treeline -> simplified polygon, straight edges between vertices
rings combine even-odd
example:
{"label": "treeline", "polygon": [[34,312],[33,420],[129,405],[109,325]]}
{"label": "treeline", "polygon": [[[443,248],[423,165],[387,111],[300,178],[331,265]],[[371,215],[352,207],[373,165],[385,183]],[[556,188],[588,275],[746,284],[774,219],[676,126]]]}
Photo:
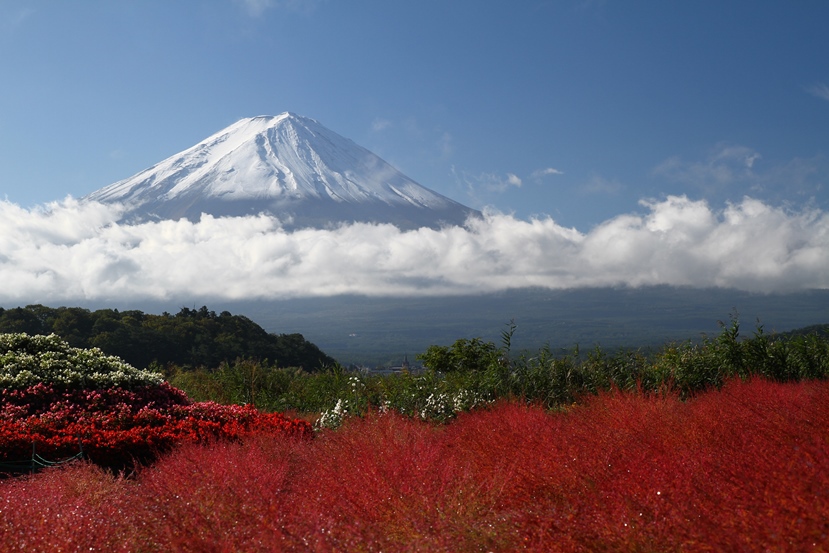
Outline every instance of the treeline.
{"label": "treeline", "polygon": [[77,307],[50,308],[40,304],[8,309],[0,308],[0,333],[24,332],[31,335],[56,333],[74,347],[85,348],[96,347],[108,354],[118,356],[137,368],[145,368],[154,363],[165,366],[217,368],[224,362],[242,359],[266,360],[281,367],[297,367],[312,372],[337,363],[300,334],[271,334],[246,317],[224,311],[218,314],[204,306],[199,309],[182,308],[175,316],[166,312],[160,315],[147,314],[137,310],[120,311],[116,309],[104,309],[93,311]]}

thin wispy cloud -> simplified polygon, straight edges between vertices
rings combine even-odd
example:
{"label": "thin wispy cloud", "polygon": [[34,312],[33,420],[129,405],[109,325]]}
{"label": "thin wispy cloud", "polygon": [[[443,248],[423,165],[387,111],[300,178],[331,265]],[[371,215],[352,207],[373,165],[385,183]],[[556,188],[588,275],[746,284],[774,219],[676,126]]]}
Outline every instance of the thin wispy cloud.
{"label": "thin wispy cloud", "polygon": [[452,135],[448,132],[443,131],[441,134],[437,142],[438,152],[439,150],[440,159],[444,160],[448,159],[453,155],[454,151],[454,143]]}
{"label": "thin wispy cloud", "polygon": [[392,123],[390,120],[381,118],[375,118],[371,125],[372,131],[379,132],[387,129],[391,127]]}
{"label": "thin wispy cloud", "polygon": [[0,30],[4,34],[12,34],[24,25],[26,21],[30,19],[36,13],[35,9],[28,7],[11,11],[8,13],[4,13],[0,14]]}
{"label": "thin wispy cloud", "polygon": [[553,175],[563,175],[564,173],[557,169],[551,167],[547,167],[549,168],[540,169],[533,172],[530,176],[532,179],[539,180],[545,177]]}
{"label": "thin wispy cloud", "polygon": [[807,91],[811,94],[821,99],[829,101],[829,85],[822,83],[817,84],[807,88]]}
{"label": "thin wispy cloud", "polygon": [[624,188],[621,182],[616,179],[611,179],[603,177],[599,175],[592,175],[589,179],[580,186],[580,191],[587,194],[615,195],[621,192]]}
{"label": "thin wispy cloud", "polygon": [[826,177],[829,173],[829,161],[822,155],[806,158],[795,158],[784,163],[760,162],[763,158],[757,151],[745,146],[722,144],[712,150],[704,160],[688,161],[677,156],[667,159],[652,170],[651,174],[662,183],[672,183],[681,185],[683,190],[690,190],[709,198],[738,196],[747,194],[776,202],[802,202],[819,196],[826,187]]}
{"label": "thin wispy cloud", "polygon": [[[465,172],[456,173],[453,168],[453,173],[457,181],[461,182],[466,188],[468,193],[473,197],[477,196],[480,192],[499,194],[515,188],[521,188],[524,183],[524,179],[515,173],[509,172],[502,174],[487,172],[480,173],[475,175]],[[562,175],[563,172],[553,168],[547,168],[533,171],[529,176],[530,179],[537,182],[551,175]]]}
{"label": "thin wispy cloud", "polygon": [[262,15],[267,10],[272,7],[274,3],[273,0],[234,0],[235,3],[241,5],[247,12],[250,16],[257,17]]}
{"label": "thin wispy cloud", "polygon": [[802,201],[806,199],[813,198],[825,190],[829,173],[829,161],[825,156],[820,155],[810,158],[795,158],[783,164],[772,167],[767,171],[759,175],[752,188],[765,192],[769,196],[772,191],[776,199],[791,201]]}
{"label": "thin wispy cloud", "polygon": [[702,161],[686,161],[677,156],[672,157],[662,162],[651,171],[653,176],[692,187],[702,191],[707,195],[720,191],[725,187],[746,182],[747,180],[757,178],[753,170],[756,162],[761,158],[759,153],[748,147],[737,145],[720,144],[711,151],[706,159]]}
{"label": "thin wispy cloud", "polygon": [[251,17],[260,17],[266,12],[273,9],[280,9],[286,11],[305,14],[309,14],[316,10],[322,0],[232,0],[236,3],[242,6]]}
{"label": "thin wispy cloud", "polygon": [[458,172],[453,168],[453,173],[457,181],[463,185],[466,189],[467,193],[470,197],[477,198],[482,194],[489,194],[494,193],[499,194],[513,188],[520,188],[523,183],[521,178],[513,173],[507,173],[503,175],[485,172],[473,175],[463,171]]}
{"label": "thin wispy cloud", "polygon": [[203,217],[200,222],[164,221],[133,225],[117,224],[118,212],[111,207],[68,199],[44,209],[27,210],[6,201],[0,204],[0,302],[15,303],[84,300],[206,298],[242,299],[359,294],[378,296],[414,296],[481,293],[530,286],[556,289],[579,287],[669,285],[730,287],[761,292],[789,291],[829,287],[829,214],[815,209],[789,211],[751,198],[716,209],[703,201],[693,201],[684,196],[670,196],[665,199],[642,201],[643,212],[616,216],[586,232],[560,226],[548,216],[527,221],[497,213],[488,213],[483,220],[471,220],[467,227],[402,231],[391,225],[352,224],[333,230],[300,230],[286,233],[275,218],[264,216],[237,218]]}

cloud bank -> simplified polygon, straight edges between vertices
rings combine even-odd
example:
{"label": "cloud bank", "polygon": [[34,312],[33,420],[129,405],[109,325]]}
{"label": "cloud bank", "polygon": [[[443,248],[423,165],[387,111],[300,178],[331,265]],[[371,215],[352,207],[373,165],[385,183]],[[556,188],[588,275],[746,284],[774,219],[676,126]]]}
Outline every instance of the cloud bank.
{"label": "cloud bank", "polygon": [[200,222],[166,221],[132,225],[118,224],[118,211],[109,206],[67,199],[32,211],[0,200],[0,302],[27,303],[78,300],[169,299],[188,297],[232,299],[277,298],[347,294],[414,296],[479,293],[530,286],[554,288],[665,285],[732,288],[763,292],[780,292],[829,287],[829,214],[816,209],[786,210],[749,198],[716,210],[705,202],[673,195],[664,199],[641,202],[643,212],[616,216],[586,232],[560,226],[551,218],[524,220],[493,212],[463,228],[400,230],[390,225],[355,224],[331,230],[284,231],[273,217],[215,218],[204,215]]}

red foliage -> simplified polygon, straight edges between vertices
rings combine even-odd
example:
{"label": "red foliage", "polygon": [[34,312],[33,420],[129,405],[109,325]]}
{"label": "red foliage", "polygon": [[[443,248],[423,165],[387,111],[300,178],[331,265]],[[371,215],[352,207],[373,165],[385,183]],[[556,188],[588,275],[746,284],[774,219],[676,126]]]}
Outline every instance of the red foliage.
{"label": "red foliage", "polygon": [[134,544],[142,542],[141,527],[135,528],[124,523],[129,520],[133,502],[130,496],[133,486],[122,478],[89,463],[77,463],[58,469],[44,471],[31,478],[10,479],[0,482],[2,493],[0,504],[0,551],[56,552],[104,551],[116,553],[142,550]]}
{"label": "red foliage", "polygon": [[132,390],[117,388],[101,390],[84,390],[62,391],[41,383],[24,390],[3,390],[0,394],[0,461],[20,461],[31,457],[33,444],[38,455],[53,460],[74,455],[81,449],[86,457],[101,466],[121,469],[152,460],[161,452],[168,451],[177,444],[227,438],[237,439],[255,432],[306,437],[313,435],[310,423],[290,419],[278,413],[262,413],[251,406],[228,406],[209,402],[191,403],[184,393],[165,384]]}
{"label": "red foliage", "polygon": [[174,406],[192,403],[184,392],[171,386],[166,381],[159,385],[128,389],[116,387],[96,390],[64,390],[56,388],[50,384],[41,383],[22,390],[4,388],[0,389],[0,419],[13,420],[55,410],[65,410],[67,415],[76,415],[92,412],[106,412],[115,409],[134,413],[143,408],[168,409]]}
{"label": "red foliage", "polygon": [[[47,471],[34,477],[0,483],[0,550],[86,550],[90,547],[115,550],[170,551],[680,551],[803,551],[829,548],[829,382],[782,383],[734,381],[685,403],[672,396],[607,393],[560,413],[548,414],[541,409],[508,402],[462,416],[442,428],[393,414],[348,420],[339,430],[323,432],[316,440],[281,440],[263,434],[238,440],[181,446],[131,479],[121,479],[85,465],[65,471]],[[68,519],[49,526],[43,523],[60,512]]]}

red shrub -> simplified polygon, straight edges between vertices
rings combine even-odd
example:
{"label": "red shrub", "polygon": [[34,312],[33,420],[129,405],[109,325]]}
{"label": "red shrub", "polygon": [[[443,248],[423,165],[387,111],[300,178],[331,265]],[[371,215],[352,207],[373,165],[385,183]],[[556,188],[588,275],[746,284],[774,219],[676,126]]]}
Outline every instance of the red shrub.
{"label": "red shrub", "polygon": [[147,389],[132,391],[117,389],[98,391],[56,393],[48,387],[42,387],[33,393],[31,387],[26,393],[48,398],[52,403],[42,403],[40,411],[23,418],[0,417],[0,461],[20,461],[31,457],[33,445],[38,455],[53,460],[71,456],[82,450],[85,456],[100,466],[122,469],[154,459],[158,453],[170,450],[176,444],[224,438],[237,439],[248,434],[267,433],[289,436],[306,437],[312,436],[312,426],[305,421],[289,419],[278,413],[261,413],[252,406],[230,406],[207,402],[183,404],[179,399],[187,397],[168,385],[159,390]]}

